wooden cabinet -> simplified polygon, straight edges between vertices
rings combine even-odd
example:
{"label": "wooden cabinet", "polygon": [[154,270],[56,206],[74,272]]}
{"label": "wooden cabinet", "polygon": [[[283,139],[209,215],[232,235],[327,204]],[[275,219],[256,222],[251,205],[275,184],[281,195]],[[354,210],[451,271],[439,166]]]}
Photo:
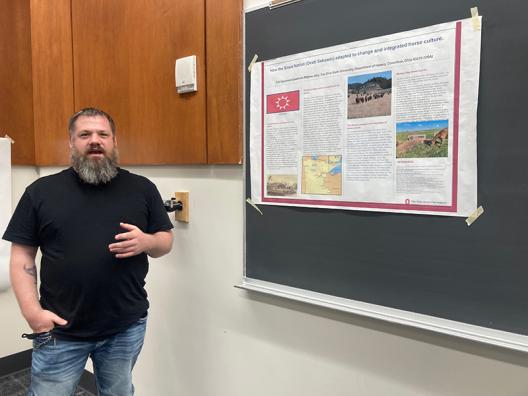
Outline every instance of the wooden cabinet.
{"label": "wooden cabinet", "polygon": [[[67,122],[69,118],[75,111],[73,83],[71,33],[71,11],[70,0],[61,0],[45,1],[31,0],[31,30],[34,134],[35,148],[35,165],[63,165],[69,163]],[[18,146],[18,141],[14,146],[15,153]]]}
{"label": "wooden cabinet", "polygon": [[242,5],[240,0],[206,0],[206,46],[207,66],[207,109],[208,163],[242,163],[242,117],[243,99],[241,70],[242,66],[241,52],[242,44]]}
{"label": "wooden cabinet", "polygon": [[7,134],[17,142],[13,147],[12,161],[17,164],[35,164],[35,151],[33,127],[33,95],[31,69],[31,56],[30,9],[29,2],[6,0],[0,0],[0,58],[2,62],[0,69],[0,136]]}
{"label": "wooden cabinet", "polygon": [[[117,125],[121,162],[125,164],[207,163],[206,144],[205,36],[204,0],[147,0],[143,1],[115,0],[72,0],[72,7],[75,95],[76,108],[91,107],[100,107],[113,116]],[[174,72],[175,59],[196,54],[197,66],[198,92],[180,95],[176,92]]]}
{"label": "wooden cabinet", "polygon": [[[16,0],[0,0],[18,9],[9,12],[21,14],[26,24],[19,28],[26,58],[11,60],[12,65],[24,65],[26,70],[13,66],[27,87],[23,92],[12,87],[7,96],[17,98],[24,106],[17,106],[19,125],[14,129],[7,124],[15,141],[13,163],[34,163],[38,165],[56,165],[69,163],[66,125],[69,116],[76,110],[88,106],[102,108],[114,117],[117,125],[117,137],[122,164],[179,164],[240,163],[242,154],[241,23],[242,0],[188,0]],[[174,81],[175,59],[190,55],[197,55],[198,92],[181,95],[177,94]],[[6,85],[9,79],[0,74],[0,89]],[[0,114],[5,112],[7,99],[0,102]],[[18,153],[22,145],[32,155]],[[0,133],[4,127],[4,119],[0,118]],[[2,55],[5,38],[0,37]],[[21,145],[18,136],[25,136]]]}

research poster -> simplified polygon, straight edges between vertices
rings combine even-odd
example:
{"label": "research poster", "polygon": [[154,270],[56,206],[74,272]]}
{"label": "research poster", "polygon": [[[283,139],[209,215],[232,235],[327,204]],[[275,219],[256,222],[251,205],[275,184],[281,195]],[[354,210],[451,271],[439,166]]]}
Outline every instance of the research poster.
{"label": "research poster", "polygon": [[[11,140],[6,138],[0,138],[0,237],[4,232],[10,219],[12,210],[11,205]],[[10,243],[0,239],[0,291],[2,291],[9,287],[9,269]]]}
{"label": "research poster", "polygon": [[475,28],[471,19],[467,19],[259,62],[251,70],[250,134],[251,192],[253,202],[258,204],[283,205],[456,216],[467,216],[477,208],[476,118],[478,97],[481,30]]}

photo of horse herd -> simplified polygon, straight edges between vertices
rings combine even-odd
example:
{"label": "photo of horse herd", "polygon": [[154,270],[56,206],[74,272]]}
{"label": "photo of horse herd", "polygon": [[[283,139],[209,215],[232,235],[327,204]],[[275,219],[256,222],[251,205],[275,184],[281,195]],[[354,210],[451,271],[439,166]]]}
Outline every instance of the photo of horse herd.
{"label": "photo of horse herd", "polygon": [[387,116],[391,115],[391,104],[392,82],[391,72],[374,73],[357,76],[352,76],[348,78],[348,119],[352,119],[383,116]]}

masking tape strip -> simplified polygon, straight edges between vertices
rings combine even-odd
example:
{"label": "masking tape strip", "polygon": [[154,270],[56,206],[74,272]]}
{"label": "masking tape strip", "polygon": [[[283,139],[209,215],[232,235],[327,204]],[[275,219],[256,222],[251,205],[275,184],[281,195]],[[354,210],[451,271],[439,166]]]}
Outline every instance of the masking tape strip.
{"label": "masking tape strip", "polygon": [[259,215],[263,215],[262,211],[258,208],[258,206],[250,199],[252,198],[248,198],[247,197],[246,202],[249,204],[254,208],[261,214]]}
{"label": "masking tape strip", "polygon": [[253,71],[252,70],[252,68],[254,64],[257,60],[258,59],[258,55],[256,53],[253,58],[248,67],[249,72]]}
{"label": "masking tape strip", "polygon": [[477,7],[474,7],[470,9],[472,17],[473,30],[476,31],[480,30],[480,22],[479,18],[478,9]]}
{"label": "masking tape strip", "polygon": [[479,206],[466,220],[467,225],[470,226],[478,217],[484,213],[484,210],[482,206]]}
{"label": "masking tape strip", "polygon": [[280,7],[294,3],[301,1],[302,0],[271,0],[269,3],[269,8],[272,9]]}
{"label": "masking tape strip", "polygon": [[9,139],[11,142],[11,144],[14,144],[15,142],[16,141],[9,136],[10,135],[5,134],[4,138]]}

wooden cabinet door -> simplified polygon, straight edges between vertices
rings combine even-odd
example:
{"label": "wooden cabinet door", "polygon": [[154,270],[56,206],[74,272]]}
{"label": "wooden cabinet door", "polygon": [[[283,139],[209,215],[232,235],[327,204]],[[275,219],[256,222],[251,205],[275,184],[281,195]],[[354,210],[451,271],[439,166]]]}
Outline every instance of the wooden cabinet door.
{"label": "wooden cabinet door", "polygon": [[0,57],[2,64],[0,68],[0,136],[7,134],[15,140],[16,144],[12,146],[12,163],[16,165],[25,164],[34,164],[35,154],[33,123],[33,109],[31,71],[31,43],[30,20],[30,0],[24,1],[0,0]]}
{"label": "wooden cabinet door", "polygon": [[242,162],[242,109],[243,105],[242,78],[242,0],[206,0],[206,41],[207,63],[207,113],[208,163],[227,164],[237,164]]}
{"label": "wooden cabinet door", "polygon": [[[108,112],[116,121],[118,146],[123,164],[185,164],[207,162],[206,139],[205,38],[205,0],[72,0],[72,22],[75,110],[85,107],[98,107]],[[176,92],[174,73],[175,59],[196,54],[197,66],[198,92],[180,95]]]}
{"label": "wooden cabinet door", "polygon": [[71,11],[70,0],[57,0],[49,1],[31,0],[31,38],[32,60],[33,103],[35,145],[35,165],[63,165],[68,164],[70,159],[68,147],[69,136],[67,128],[67,123],[74,110],[73,74],[72,67]]}

